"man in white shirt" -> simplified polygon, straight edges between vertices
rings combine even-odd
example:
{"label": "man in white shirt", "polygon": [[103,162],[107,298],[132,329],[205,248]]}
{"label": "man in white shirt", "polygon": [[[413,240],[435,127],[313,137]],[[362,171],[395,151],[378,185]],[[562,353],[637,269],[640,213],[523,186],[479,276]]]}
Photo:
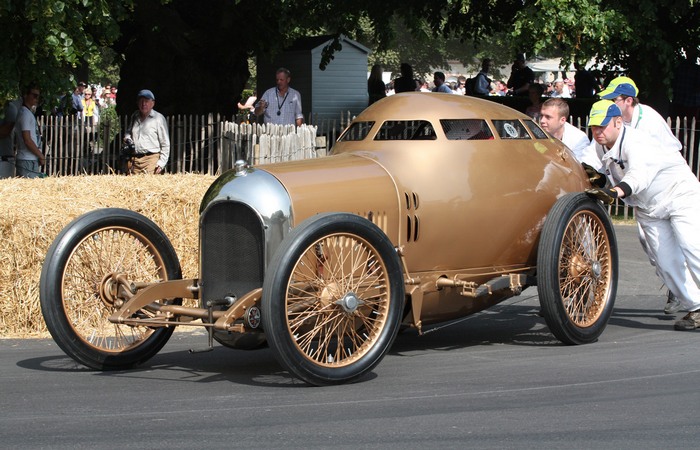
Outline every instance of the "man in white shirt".
{"label": "man in white shirt", "polygon": [[[678,153],[682,148],[682,144],[675,136],[664,118],[651,107],[640,103],[637,97],[639,91],[634,81],[628,77],[621,76],[612,80],[605,89],[598,94],[601,98],[613,101],[621,111],[623,123],[628,126],[646,133],[650,139],[656,142],[655,148],[661,152]],[[667,302],[663,312],[671,315],[681,309],[681,304],[675,297],[674,293],[669,289],[667,297]],[[639,238],[645,251],[647,250],[644,236],[640,227],[639,232]],[[651,264],[655,266],[655,259],[647,252]]]}
{"label": "man in white shirt", "polygon": [[540,112],[540,126],[551,135],[564,143],[572,151],[579,162],[586,162],[590,164],[585,157],[586,150],[590,143],[588,136],[582,131],[568,122],[570,112],[568,104],[564,100],[557,98],[550,98],[542,104]]}
{"label": "man in white shirt", "polygon": [[131,156],[131,163],[128,167],[131,174],[141,173],[146,174],[159,174],[164,171],[169,158],[170,148],[170,142],[167,122],[164,116],[153,109],[155,102],[154,94],[149,89],[142,89],[137,96],[137,103],[138,109],[131,117],[130,125],[123,140],[134,144],[134,152]]}
{"label": "man in white shirt", "polygon": [[644,133],[631,127],[624,125],[620,108],[610,100],[601,100],[592,105],[589,120],[595,142],[594,148],[612,188],[599,188],[587,190],[588,194],[608,204],[618,198],[627,204],[635,207],[635,217],[643,232],[648,253],[654,257],[658,274],[689,313],[674,325],[676,330],[687,331],[700,327],[700,227],[700,184],[679,152],[659,152],[655,142]]}
{"label": "man in white shirt", "polygon": [[18,176],[26,178],[42,178],[45,176],[41,171],[41,167],[45,165],[45,157],[41,150],[41,136],[35,114],[40,96],[40,91],[37,85],[32,83],[23,91],[22,106],[19,111],[15,128],[17,143],[16,172]]}

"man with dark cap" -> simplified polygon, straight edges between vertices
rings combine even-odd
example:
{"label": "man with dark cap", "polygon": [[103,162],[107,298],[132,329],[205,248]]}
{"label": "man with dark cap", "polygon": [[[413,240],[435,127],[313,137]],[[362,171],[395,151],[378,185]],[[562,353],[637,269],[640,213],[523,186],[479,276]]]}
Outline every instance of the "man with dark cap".
{"label": "man with dark cap", "polygon": [[158,174],[162,173],[169,159],[170,145],[167,122],[164,116],[153,109],[155,102],[154,94],[149,89],[142,89],[137,96],[138,111],[132,114],[130,124],[124,139],[125,144],[133,146],[133,151],[130,157],[129,174]]}

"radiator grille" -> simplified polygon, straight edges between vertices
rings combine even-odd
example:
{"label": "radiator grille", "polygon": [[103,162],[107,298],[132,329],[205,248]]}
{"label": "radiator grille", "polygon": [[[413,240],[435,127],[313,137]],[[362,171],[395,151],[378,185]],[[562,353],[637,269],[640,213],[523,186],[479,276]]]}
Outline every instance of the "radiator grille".
{"label": "radiator grille", "polygon": [[257,215],[246,205],[236,202],[222,202],[211,206],[205,213],[200,237],[201,259],[200,265],[201,297],[203,304],[208,300],[220,299],[228,295],[240,296],[254,289],[262,286],[264,274],[264,236],[263,227]]}

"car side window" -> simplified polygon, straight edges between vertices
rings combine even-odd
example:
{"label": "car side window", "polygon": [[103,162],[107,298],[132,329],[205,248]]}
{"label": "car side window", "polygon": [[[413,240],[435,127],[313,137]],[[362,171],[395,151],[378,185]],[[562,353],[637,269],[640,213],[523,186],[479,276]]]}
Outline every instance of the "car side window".
{"label": "car side window", "polygon": [[345,131],[338,140],[342,142],[345,141],[359,141],[364,139],[367,135],[373,126],[375,122],[373,120],[368,122],[356,122],[352,124]]}
{"label": "car side window", "polygon": [[439,121],[448,140],[489,140],[494,139],[493,134],[486,121],[482,119],[444,119]]}
{"label": "car side window", "polygon": [[382,125],[374,139],[375,141],[398,140],[433,140],[437,138],[434,128],[430,122],[423,120],[417,120],[405,121],[397,120],[395,121],[385,121]]}
{"label": "car side window", "polygon": [[519,120],[515,119],[513,120],[493,120],[493,123],[500,138],[509,140],[516,139],[531,139],[524,126]]}
{"label": "car side window", "polygon": [[525,120],[523,121],[533,135],[536,139],[547,139],[547,136],[545,132],[540,128],[538,124],[531,120]]}

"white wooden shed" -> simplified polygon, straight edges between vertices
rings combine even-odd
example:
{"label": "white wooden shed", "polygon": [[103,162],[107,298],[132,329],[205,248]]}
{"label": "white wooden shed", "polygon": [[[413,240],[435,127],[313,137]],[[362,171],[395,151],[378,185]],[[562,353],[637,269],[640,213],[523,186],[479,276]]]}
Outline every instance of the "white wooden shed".
{"label": "white wooden shed", "polygon": [[334,57],[323,71],[318,67],[321,61],[323,48],[333,40],[332,36],[319,36],[299,39],[294,44],[278,55],[271,61],[261,58],[257,60],[257,89],[260,96],[266,90],[275,86],[275,72],[280,66],[291,70],[291,81],[290,86],[299,91],[302,98],[302,108],[306,122],[319,122],[325,119],[338,119],[341,112],[349,111],[354,115],[358,115],[368,104],[367,83],[367,69],[369,49],[357,42],[345,37],[341,37],[342,50],[334,52]]}

